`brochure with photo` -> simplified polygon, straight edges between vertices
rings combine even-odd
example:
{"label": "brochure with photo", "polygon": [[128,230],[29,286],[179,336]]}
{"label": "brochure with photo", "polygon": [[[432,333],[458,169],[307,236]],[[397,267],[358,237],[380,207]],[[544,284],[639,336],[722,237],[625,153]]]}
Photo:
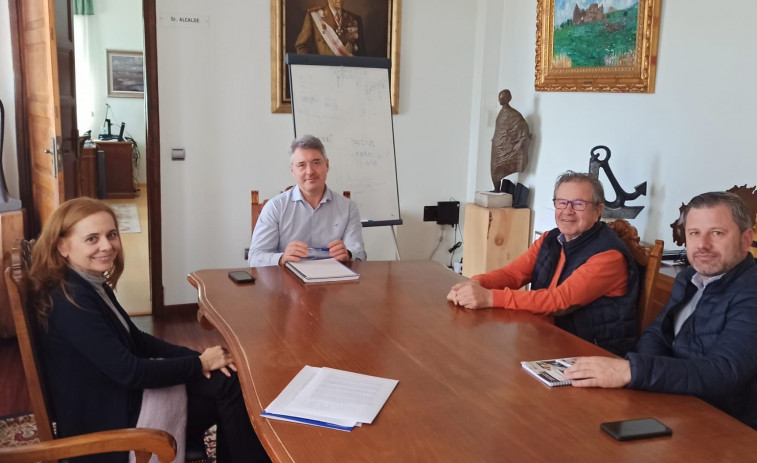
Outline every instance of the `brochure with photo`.
{"label": "brochure with photo", "polygon": [[563,374],[564,370],[573,365],[576,361],[576,357],[565,358],[534,361],[527,361],[521,362],[522,367],[528,372],[545,384],[551,387],[556,386],[563,386],[570,385],[571,381],[565,378]]}

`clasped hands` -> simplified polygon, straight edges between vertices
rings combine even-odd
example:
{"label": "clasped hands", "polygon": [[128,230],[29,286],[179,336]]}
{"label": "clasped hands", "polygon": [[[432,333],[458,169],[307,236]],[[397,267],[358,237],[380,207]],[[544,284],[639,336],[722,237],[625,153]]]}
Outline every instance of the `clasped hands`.
{"label": "clasped hands", "polygon": [[219,370],[228,377],[231,376],[230,369],[236,372],[237,368],[233,362],[233,359],[230,352],[226,348],[219,346],[215,346],[206,349],[200,356],[204,376],[209,379],[212,371]]}
{"label": "clasped hands", "polygon": [[471,309],[485,308],[493,306],[493,295],[491,291],[481,286],[477,280],[470,280],[465,282],[459,283],[453,286],[447,296],[447,300],[451,301],[456,305]]}
{"label": "clasped hands", "polygon": [[[299,260],[308,256],[308,246],[306,243],[299,241],[294,241],[289,243],[288,243],[282,255],[279,260],[279,264],[282,265],[288,262],[298,262]],[[334,240],[327,245],[330,257],[331,257],[339,261],[350,261],[350,255],[343,241],[341,240]]]}

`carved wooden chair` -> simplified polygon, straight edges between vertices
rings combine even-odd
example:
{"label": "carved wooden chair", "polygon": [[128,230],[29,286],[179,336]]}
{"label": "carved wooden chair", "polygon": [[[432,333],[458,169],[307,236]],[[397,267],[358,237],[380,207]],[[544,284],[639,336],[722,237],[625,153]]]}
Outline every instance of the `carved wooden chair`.
{"label": "carved wooden chair", "polygon": [[640,285],[637,318],[639,335],[655,319],[667,301],[670,295],[661,285],[659,281],[661,261],[664,242],[657,239],[652,247],[640,245],[640,239],[636,228],[629,224],[626,220],[618,219],[607,224],[611,227],[626,245],[630,253],[638,264]]}
{"label": "carved wooden chair", "polygon": [[[251,230],[253,232],[261,212],[264,206],[268,201],[266,198],[261,204],[258,190],[251,190]],[[350,191],[343,191],[343,196],[349,199],[351,195]],[[289,185],[291,186],[286,187],[284,191],[287,191],[293,187],[293,185]]]}
{"label": "carved wooden chair", "polygon": [[36,349],[37,331],[37,321],[35,311],[25,305],[27,276],[31,261],[31,252],[34,241],[17,240],[11,253],[11,266],[5,269],[5,279],[9,295],[11,310],[15,325],[29,396],[37,427],[40,442],[7,448],[0,448],[0,459],[3,463],[49,461],[110,452],[135,451],[137,463],[147,463],[154,453],[161,462],[172,462],[176,454],[176,443],[172,435],[162,430],[142,428],[134,428],[105,431],[64,438],[56,438]]}

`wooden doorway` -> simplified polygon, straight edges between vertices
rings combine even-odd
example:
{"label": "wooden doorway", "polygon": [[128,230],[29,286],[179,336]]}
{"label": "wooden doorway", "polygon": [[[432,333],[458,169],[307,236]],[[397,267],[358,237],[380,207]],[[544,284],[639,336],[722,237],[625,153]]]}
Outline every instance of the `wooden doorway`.
{"label": "wooden doorway", "polygon": [[26,160],[28,178],[18,180],[28,182],[32,195],[22,203],[26,206],[29,226],[33,232],[37,232],[50,214],[65,199],[64,184],[59,152],[63,138],[60,109],[58,57],[55,35],[50,33],[55,27],[55,3],[45,0],[29,0],[16,3],[17,47],[21,67],[34,72],[21,72],[16,81],[21,84],[21,89],[16,88],[16,99],[24,112],[23,140],[27,141]]}
{"label": "wooden doorway", "polygon": [[[31,8],[41,18],[44,10],[49,17],[54,8],[55,0],[9,0],[9,10],[15,77],[16,121],[20,196],[29,217],[26,233],[28,238],[36,236],[40,230],[43,217],[47,218],[54,208],[43,203],[37,204],[39,195],[51,197],[48,203],[57,205],[65,197],[62,177],[57,180],[56,188],[48,188],[52,193],[47,193],[34,185],[32,179],[32,170],[45,164],[42,154],[51,157],[44,149],[51,150],[38,140],[32,140],[29,134],[32,129],[37,131],[35,118],[40,106],[23,98],[27,89],[25,77],[36,79],[49,79],[50,86],[59,84],[52,71],[52,63],[39,68],[30,64],[22,55],[22,13]],[[143,0],[144,33],[145,99],[147,115],[145,168],[148,198],[150,285],[153,315],[161,315],[163,311],[161,216],[159,113],[157,60],[156,15],[156,0]],[[51,49],[51,26],[49,18],[41,27],[35,37],[47,37],[47,47]],[[58,114],[55,137],[61,136],[60,116]],[[53,164],[50,159],[48,170],[52,176]],[[62,137],[55,144],[55,150],[62,141]],[[25,69],[34,69],[34,72],[25,72]]]}

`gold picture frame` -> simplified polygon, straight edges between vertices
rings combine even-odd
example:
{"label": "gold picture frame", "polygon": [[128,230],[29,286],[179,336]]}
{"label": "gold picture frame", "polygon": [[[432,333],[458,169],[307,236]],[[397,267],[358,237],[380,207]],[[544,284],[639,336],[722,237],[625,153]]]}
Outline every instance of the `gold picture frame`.
{"label": "gold picture frame", "polygon": [[144,98],[144,66],[143,53],[140,51],[131,51],[111,50],[106,50],[107,70],[107,81],[108,97]]}
{"label": "gold picture frame", "polygon": [[535,87],[536,91],[654,93],[660,21],[661,0],[640,0],[625,9],[614,9],[614,4],[628,3],[620,0],[605,0],[600,7],[587,0],[587,9],[581,9],[575,0],[537,0],[537,29]]}
{"label": "gold picture frame", "polygon": [[[342,0],[344,11],[352,13],[362,19],[362,28],[365,32],[364,40],[366,53],[361,55],[391,59],[390,86],[392,113],[397,115],[399,106],[400,33],[401,0]],[[288,94],[287,68],[284,58],[286,53],[296,53],[295,43],[309,13],[313,8],[328,7],[328,0],[271,0],[271,113],[291,113],[291,101]]]}

